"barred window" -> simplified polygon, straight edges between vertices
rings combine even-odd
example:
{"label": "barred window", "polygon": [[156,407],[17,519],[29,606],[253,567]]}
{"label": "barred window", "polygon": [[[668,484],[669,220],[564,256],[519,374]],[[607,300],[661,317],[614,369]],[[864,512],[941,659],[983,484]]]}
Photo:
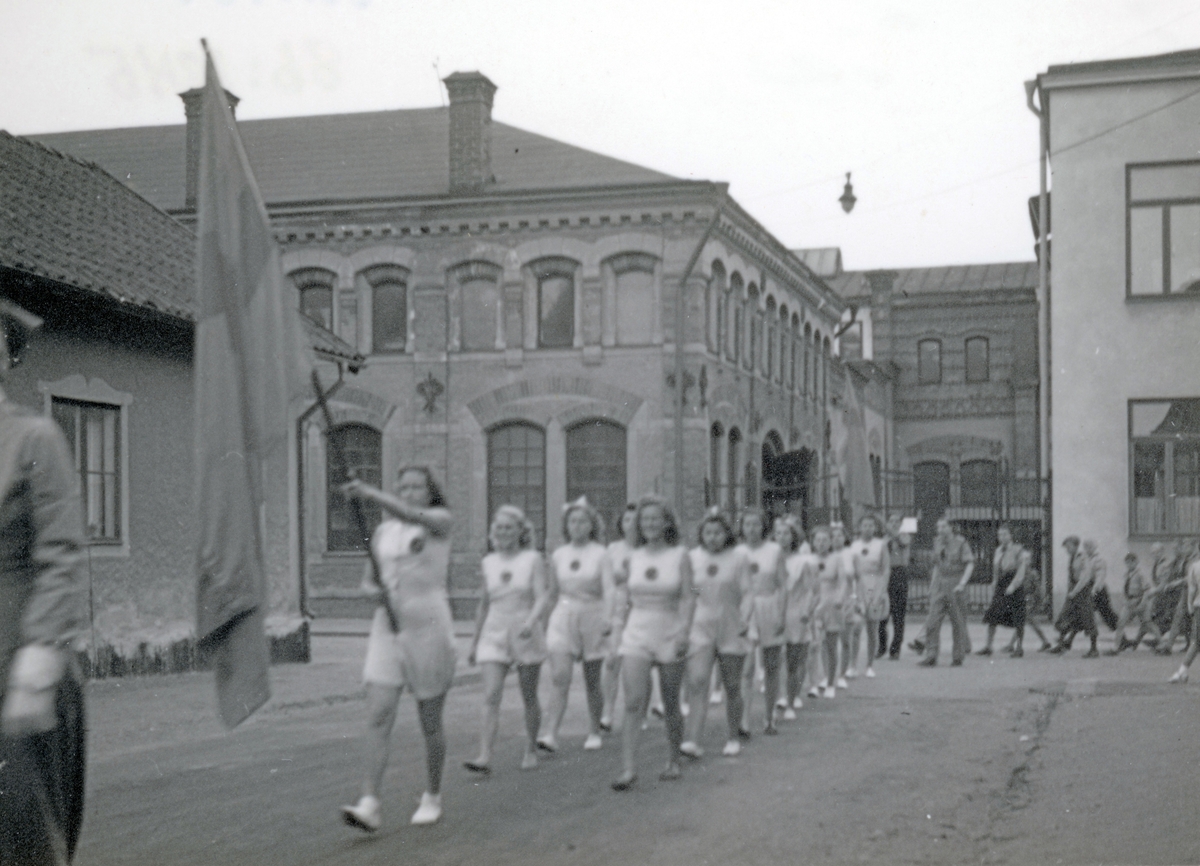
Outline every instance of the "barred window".
{"label": "barred window", "polygon": [[86,533],[91,542],[102,544],[120,543],[122,539],[121,467],[120,406],[55,398],[51,402],[51,414],[64,433],[73,456],[81,491]]}
{"label": "barred window", "polygon": [[1200,535],[1200,398],[1172,400],[1136,400],[1129,403],[1131,483],[1131,534],[1136,535]]}
{"label": "barred window", "polygon": [[354,423],[336,427],[327,433],[327,550],[332,551],[367,551],[371,534],[381,521],[381,510],[377,503],[362,500],[361,505],[366,521],[366,535],[364,536],[353,518],[349,502],[341,493],[340,487],[349,480],[336,456],[339,448],[344,457],[346,468],[361,481],[379,488],[382,478],[382,444],[380,432],[366,425]]}
{"label": "barred window", "polygon": [[536,530],[538,547],[544,545],[546,524],[545,515],[545,434],[541,428],[527,422],[510,422],[493,428],[488,434],[488,514],[493,514],[499,506],[506,504],[516,505],[522,509]]}

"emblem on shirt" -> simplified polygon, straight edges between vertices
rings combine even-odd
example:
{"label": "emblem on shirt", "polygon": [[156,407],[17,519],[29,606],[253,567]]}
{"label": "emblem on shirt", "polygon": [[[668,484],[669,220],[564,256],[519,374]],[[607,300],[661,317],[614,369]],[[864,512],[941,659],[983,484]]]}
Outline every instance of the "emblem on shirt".
{"label": "emblem on shirt", "polygon": [[425,539],[422,535],[418,535],[411,540],[410,545],[410,553],[417,554],[422,552],[425,546]]}
{"label": "emblem on shirt", "polygon": [[502,582],[506,584],[510,583],[513,576],[511,571],[506,570],[501,573],[500,577]]}
{"label": "emblem on shirt", "polygon": [[573,560],[570,564],[570,569],[573,571],[578,571],[581,565],[580,560]]}
{"label": "emblem on shirt", "polygon": [[658,575],[657,569],[654,567],[648,567],[645,572],[645,578],[649,580],[654,580]]}
{"label": "emblem on shirt", "polygon": [[708,566],[706,571],[707,571],[708,576],[712,577],[717,575],[719,569],[717,565],[714,563]]}
{"label": "emblem on shirt", "polygon": [[869,548],[864,546],[862,550],[862,554],[864,557],[869,555]]}
{"label": "emblem on shirt", "polygon": [[756,561],[749,564],[749,570],[751,574],[757,574],[759,570],[759,565]]}

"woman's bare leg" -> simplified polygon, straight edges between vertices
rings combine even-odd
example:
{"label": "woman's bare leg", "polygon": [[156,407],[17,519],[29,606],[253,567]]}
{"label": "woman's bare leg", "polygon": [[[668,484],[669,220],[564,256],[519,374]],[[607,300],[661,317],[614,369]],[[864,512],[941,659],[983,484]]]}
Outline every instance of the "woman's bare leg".
{"label": "woman's bare leg", "polygon": [[427,773],[427,793],[439,795],[445,760],[445,741],[443,725],[445,694],[436,697],[417,701],[418,716],[425,742]]}
{"label": "woman's bare leg", "polygon": [[686,724],[685,742],[699,744],[702,736],[708,709],[708,689],[716,655],[714,647],[705,647],[691,654],[687,661],[687,676],[689,697],[691,709]]}
{"label": "woman's bare leg", "polygon": [[641,724],[646,713],[651,691],[651,660],[638,657],[622,657],[621,674],[625,698],[625,717],[622,735],[622,773],[617,782],[631,783],[636,776],[636,753],[641,731]]}
{"label": "woman's bare leg", "polygon": [[726,711],[728,731],[727,739],[731,741],[737,739],[742,718],[742,706],[744,698],[741,693],[741,680],[745,659],[745,655],[730,655],[718,654],[717,659],[719,664],[720,674],[726,693]]}
{"label": "woman's bare leg", "polygon": [[[583,670],[589,717],[589,734],[596,735],[600,734],[600,721],[604,706],[604,699],[602,689],[602,672],[603,660],[583,661]],[[557,735],[557,726],[555,730]]]}
{"label": "woman's bare leg", "polygon": [[547,734],[541,738],[556,748],[560,726],[565,714],[574,665],[574,659],[567,653],[554,653],[549,656],[552,684],[551,696],[547,710],[549,729]]}
{"label": "woman's bare leg", "polygon": [[521,765],[521,769],[531,769],[537,765],[536,745],[537,737],[541,722],[541,711],[538,699],[538,685],[541,663],[528,665],[518,665],[517,670],[521,694],[523,699],[526,734],[525,752]]}
{"label": "woman's bare leg", "polygon": [[499,713],[504,684],[509,665],[505,663],[495,662],[484,662],[481,666],[483,678],[483,716],[479,754],[473,763],[483,767],[490,766],[493,749],[499,725]]}
{"label": "woman's bare leg", "polygon": [[384,772],[386,768],[390,752],[390,737],[395,721],[402,688],[374,683],[367,683],[368,716],[364,746],[365,771],[362,791],[363,795],[378,798]]}

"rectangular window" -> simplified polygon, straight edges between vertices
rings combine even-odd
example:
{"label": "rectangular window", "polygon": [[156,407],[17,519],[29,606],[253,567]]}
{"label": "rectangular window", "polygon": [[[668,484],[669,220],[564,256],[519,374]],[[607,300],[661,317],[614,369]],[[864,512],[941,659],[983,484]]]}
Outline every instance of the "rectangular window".
{"label": "rectangular window", "polygon": [[1200,161],[1157,165],[1129,166],[1127,170],[1127,292],[1129,296],[1150,297],[1200,293]]}
{"label": "rectangular window", "polygon": [[94,544],[119,544],[122,540],[121,525],[120,406],[52,398],[51,415],[64,432],[78,472],[86,534]]}
{"label": "rectangular window", "polygon": [[621,345],[649,345],[652,341],[654,318],[654,283],[653,272],[642,269],[631,269],[615,274],[616,317],[616,342]]}
{"label": "rectangular window", "polygon": [[840,338],[841,356],[849,360],[862,360],[863,354],[862,321],[856,321],[849,325]]}
{"label": "rectangular window", "polygon": [[1130,401],[1131,533],[1135,535],[1192,535],[1200,533],[1200,398],[1158,401]]}
{"label": "rectangular window", "polygon": [[496,346],[496,319],[499,306],[499,286],[496,279],[484,278],[472,278],[461,283],[462,309],[462,345],[464,350],[493,350]]}
{"label": "rectangular window", "polygon": [[488,519],[502,504],[512,504],[521,508],[534,526],[537,536],[537,546],[544,547],[546,525],[545,502],[546,483],[545,474],[545,435],[542,429],[523,422],[513,422],[496,427],[488,433]]}
{"label": "rectangular window", "polygon": [[989,343],[986,337],[973,337],[965,340],[966,371],[965,378],[968,383],[974,383],[985,382],[989,380]]}
{"label": "rectangular window", "polygon": [[941,357],[941,344],[939,340],[919,340],[918,347],[918,384],[938,384],[942,380]]}

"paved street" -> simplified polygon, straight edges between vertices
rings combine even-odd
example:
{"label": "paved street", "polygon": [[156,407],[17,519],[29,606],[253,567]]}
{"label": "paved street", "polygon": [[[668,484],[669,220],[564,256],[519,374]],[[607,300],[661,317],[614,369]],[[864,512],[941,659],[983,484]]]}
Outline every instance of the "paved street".
{"label": "paved street", "polygon": [[[774,738],[756,736],[738,759],[713,756],[687,767],[682,782],[656,780],[665,752],[660,722],[647,733],[638,788],[622,795],[607,788],[618,769],[618,741],[611,737],[600,752],[582,752],[584,700],[577,681],[565,727],[565,747],[530,774],[519,772],[520,700],[513,686],[507,693],[493,776],[472,779],[459,765],[476,747],[480,693],[477,675],[464,668],[447,704],[448,755],[444,822],[429,829],[407,824],[422,789],[422,750],[411,701],[405,699],[386,782],[384,828],[370,837],[341,826],[335,809],[357,794],[363,701],[357,681],[363,639],[351,636],[318,636],[312,664],[276,667],[272,702],[235,732],[225,733],[216,722],[211,677],[201,674],[95,682],[90,685],[91,749],[88,810],[78,864],[364,864],[410,862],[437,864],[699,864],[879,862],[992,863],[1200,863],[1200,826],[1193,801],[1200,686],[1171,687],[1164,680],[1180,662],[1141,652],[1096,660],[1031,653],[1022,660],[970,658],[964,668],[918,669],[910,652],[899,663],[880,662],[875,681],[858,680],[835,700],[812,701]],[[706,747],[712,756],[722,744],[723,712],[711,712]],[[974,625],[975,646],[982,646],[982,627]]]}

